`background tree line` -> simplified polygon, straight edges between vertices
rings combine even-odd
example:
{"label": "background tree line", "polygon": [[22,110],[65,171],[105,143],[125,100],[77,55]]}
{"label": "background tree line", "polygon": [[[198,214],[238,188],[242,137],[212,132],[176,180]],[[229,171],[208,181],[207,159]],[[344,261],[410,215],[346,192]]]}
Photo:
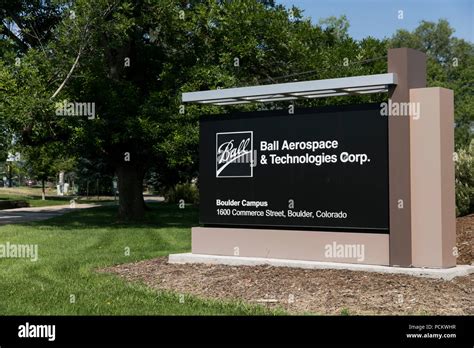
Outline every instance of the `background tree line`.
{"label": "background tree line", "polygon": [[[355,41],[348,33],[349,23],[344,16],[313,23],[297,8],[286,8],[271,1],[245,0],[226,1],[130,0],[44,0],[40,1],[0,0],[0,146],[0,160],[10,151],[21,151],[39,176],[52,176],[51,171],[64,170],[73,163],[78,167],[85,163],[102,163],[103,177],[117,175],[120,198],[119,214],[122,219],[141,218],[146,207],[142,195],[144,178],[151,178],[165,190],[189,182],[198,176],[198,119],[201,114],[217,114],[238,110],[253,110],[287,107],[288,102],[222,107],[206,105],[181,105],[181,92],[300,80],[329,78],[382,73],[386,72],[386,50],[391,47],[412,47],[428,54],[428,85],[450,88],[455,92],[455,137],[459,160],[457,164],[457,201],[460,214],[472,211],[473,197],[472,129],[474,110],[474,44],[453,36],[453,30],[446,21],[423,22],[412,32],[400,30],[391,37],[381,40],[370,37]],[[57,102],[95,102],[95,118],[56,116]],[[382,101],[385,95],[368,95],[295,101],[295,107]]]}

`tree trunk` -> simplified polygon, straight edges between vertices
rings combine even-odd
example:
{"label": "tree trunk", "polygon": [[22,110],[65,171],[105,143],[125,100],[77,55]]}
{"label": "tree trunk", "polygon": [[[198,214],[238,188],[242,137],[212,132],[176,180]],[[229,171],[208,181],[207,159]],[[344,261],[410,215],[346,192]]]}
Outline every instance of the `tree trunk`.
{"label": "tree trunk", "polygon": [[45,180],[43,179],[41,180],[42,184],[42,200],[45,200]]}
{"label": "tree trunk", "polygon": [[143,197],[143,182],[145,171],[144,169],[138,166],[126,163],[117,168],[119,199],[119,218],[123,220],[137,220],[143,218],[146,206]]}
{"label": "tree trunk", "polygon": [[8,182],[8,187],[11,188],[13,187],[12,180],[12,164],[9,164],[8,167],[8,177],[9,175]]}

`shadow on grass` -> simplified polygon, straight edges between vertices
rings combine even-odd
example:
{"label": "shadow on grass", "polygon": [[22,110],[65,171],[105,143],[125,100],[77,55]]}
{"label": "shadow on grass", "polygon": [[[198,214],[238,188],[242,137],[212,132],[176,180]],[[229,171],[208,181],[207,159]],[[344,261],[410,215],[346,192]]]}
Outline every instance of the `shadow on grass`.
{"label": "shadow on grass", "polygon": [[64,214],[64,215],[45,220],[23,224],[18,224],[19,226],[52,227],[58,227],[64,230],[68,230],[86,228],[112,228],[116,229],[127,228],[146,228],[154,227],[158,228],[162,227],[177,228],[189,228],[198,225],[198,210],[196,206],[188,205],[183,209],[179,209],[176,204],[160,203],[148,203],[147,205],[150,209],[146,211],[143,219],[139,221],[127,222],[119,221],[118,216],[118,207],[114,205],[85,209]]}

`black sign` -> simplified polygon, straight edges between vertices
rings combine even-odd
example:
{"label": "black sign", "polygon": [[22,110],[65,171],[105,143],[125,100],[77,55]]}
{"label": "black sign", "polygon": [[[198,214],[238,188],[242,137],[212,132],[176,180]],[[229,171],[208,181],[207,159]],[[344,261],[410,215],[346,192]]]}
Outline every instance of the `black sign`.
{"label": "black sign", "polygon": [[308,228],[320,230],[350,230],[354,232],[388,232],[388,117],[381,116],[379,104],[296,110],[293,115],[285,111],[258,112],[204,117],[200,123],[200,223],[205,225],[282,227],[287,228]]}

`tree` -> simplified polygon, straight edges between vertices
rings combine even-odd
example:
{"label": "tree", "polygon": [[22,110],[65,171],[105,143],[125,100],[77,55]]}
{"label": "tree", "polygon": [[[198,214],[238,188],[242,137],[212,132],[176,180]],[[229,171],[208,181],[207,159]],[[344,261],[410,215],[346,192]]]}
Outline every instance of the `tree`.
{"label": "tree", "polygon": [[41,182],[42,190],[42,200],[45,200],[45,182],[49,180],[52,177],[56,176],[57,172],[56,164],[59,160],[55,148],[59,144],[49,144],[45,145],[24,148],[23,155],[27,169],[31,176]]}
{"label": "tree", "polygon": [[474,75],[474,44],[452,36],[454,31],[446,20],[440,20],[436,23],[424,21],[412,32],[400,29],[391,39],[389,45],[393,47],[408,47],[420,50],[427,53],[428,59],[427,65],[428,79],[428,86],[439,86],[451,89],[455,92],[455,142],[456,150],[468,147],[472,138],[471,128],[474,121],[474,85],[471,80]]}
{"label": "tree", "polygon": [[331,16],[327,18],[321,19],[320,18],[319,23],[322,27],[326,27],[329,30],[334,31],[337,37],[341,38],[348,37],[349,22],[346,16],[344,15],[343,15],[339,17]]}
{"label": "tree", "polygon": [[[2,12],[2,21],[10,26],[1,39],[0,86],[0,94],[1,113],[20,145],[28,149],[47,148],[48,144],[61,144],[60,150],[72,157],[103,161],[119,177],[119,216],[123,219],[137,219],[143,215],[145,208],[142,192],[144,175],[151,169],[159,173],[159,181],[170,186],[193,178],[197,175],[198,119],[201,114],[217,114],[235,110],[255,110],[287,106],[288,102],[272,104],[249,104],[225,108],[207,105],[181,105],[181,92],[310,79],[320,79],[386,72],[386,41],[368,38],[357,42],[347,35],[347,21],[343,18],[326,20],[322,26],[312,24],[297,8],[288,9],[271,1],[243,0],[228,1],[128,0],[78,0],[72,1],[39,1],[31,6],[26,1],[15,1]],[[319,98],[294,102],[299,106],[308,106],[381,100],[382,94],[339,98]],[[88,103],[94,107],[94,117],[58,115],[58,101],[62,106]],[[444,53],[441,39],[437,50]],[[36,36],[29,27],[33,20]],[[464,53],[465,47],[459,44],[459,49]]]}
{"label": "tree", "polygon": [[[62,141],[70,150],[85,156],[97,156],[104,159],[116,171],[119,181],[120,204],[119,213],[123,219],[140,218],[145,208],[142,193],[142,182],[147,169],[154,166],[161,170],[195,172],[197,167],[196,145],[198,136],[197,121],[201,112],[218,113],[223,111],[217,107],[186,107],[184,114],[180,102],[180,93],[184,91],[252,84],[276,74],[287,74],[327,61],[329,56],[319,50],[321,42],[329,50],[343,42],[332,31],[313,26],[296,11],[291,14],[282,6],[274,6],[273,2],[251,0],[227,2],[192,1],[188,3],[169,0],[143,1],[92,1],[78,0],[72,4],[64,3],[59,7],[61,20],[41,42],[41,48],[18,44],[18,51],[24,52],[21,67],[13,68],[14,54],[6,55],[8,64],[3,67],[7,77],[13,79],[18,92],[17,97],[8,96],[8,112],[12,128],[21,131],[21,143],[27,146],[42,146],[53,141]],[[96,117],[90,120],[78,117],[58,118],[55,114],[54,101],[86,101],[95,105]],[[330,71],[327,67],[322,75]]]}

